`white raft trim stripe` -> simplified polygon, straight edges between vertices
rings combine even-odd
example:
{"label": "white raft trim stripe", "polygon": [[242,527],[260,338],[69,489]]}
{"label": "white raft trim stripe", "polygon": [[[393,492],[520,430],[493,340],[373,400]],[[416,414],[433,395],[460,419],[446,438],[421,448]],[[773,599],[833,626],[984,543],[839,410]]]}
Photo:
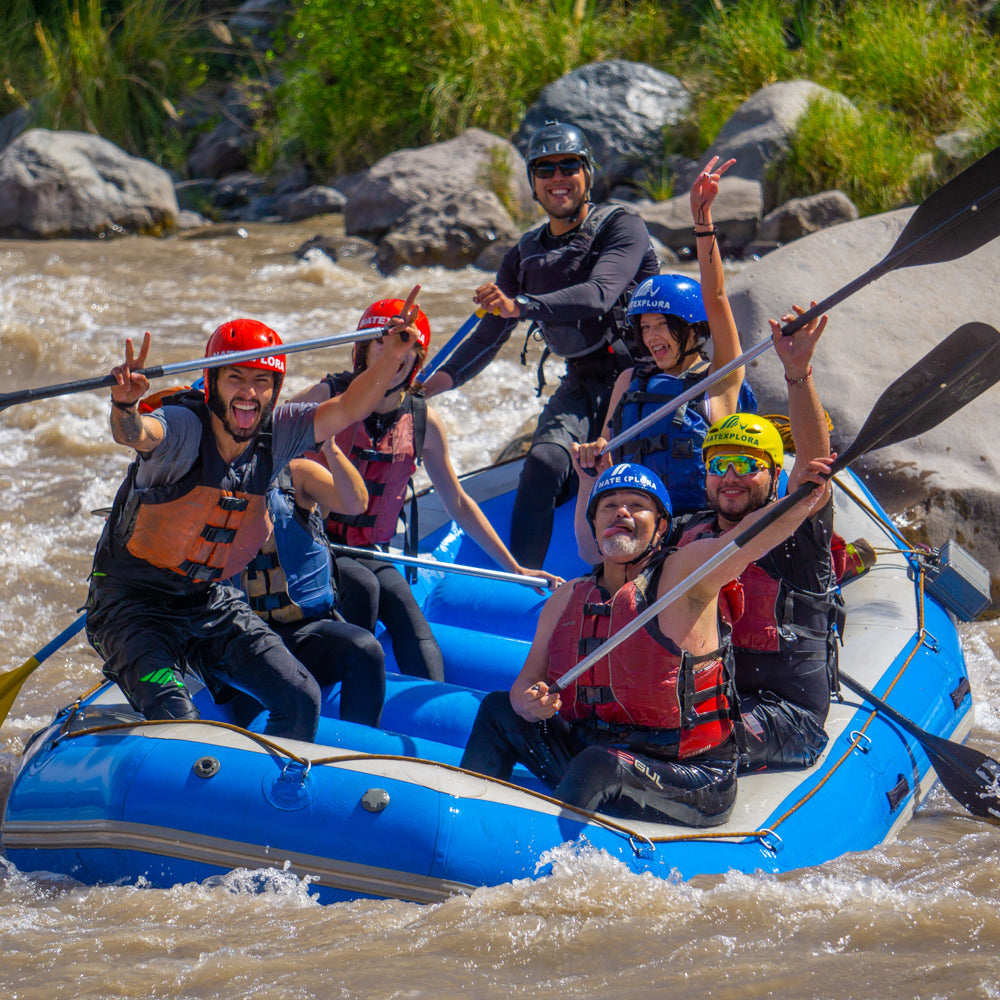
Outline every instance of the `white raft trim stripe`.
{"label": "white raft trim stripe", "polygon": [[254,869],[281,868],[287,860],[291,872],[299,876],[311,876],[324,887],[421,903],[439,902],[453,895],[471,893],[477,886],[393,869],[364,865],[205,835],[177,829],[115,821],[94,820],[48,822],[12,821],[4,824],[4,846],[32,850],[123,850],[149,854],[154,862],[158,856],[215,865],[225,872],[237,867]]}

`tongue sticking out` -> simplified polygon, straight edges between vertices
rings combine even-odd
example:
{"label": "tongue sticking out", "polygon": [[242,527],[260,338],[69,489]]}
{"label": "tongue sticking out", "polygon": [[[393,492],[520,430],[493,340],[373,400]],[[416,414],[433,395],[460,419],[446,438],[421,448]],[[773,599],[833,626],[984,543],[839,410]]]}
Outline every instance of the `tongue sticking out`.
{"label": "tongue sticking out", "polygon": [[251,429],[257,417],[258,413],[257,407],[244,407],[234,405],[232,408],[237,425],[240,430],[247,430]]}

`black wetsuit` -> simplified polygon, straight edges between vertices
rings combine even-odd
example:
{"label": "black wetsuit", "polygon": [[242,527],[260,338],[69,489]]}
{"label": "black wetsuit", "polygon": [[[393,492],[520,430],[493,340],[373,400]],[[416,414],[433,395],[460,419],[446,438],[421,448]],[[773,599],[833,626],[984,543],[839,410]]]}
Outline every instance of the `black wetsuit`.
{"label": "black wetsuit", "polygon": [[[526,295],[529,300],[520,317],[539,325],[548,350],[566,358],[566,373],[539,418],[513,504],[510,551],[522,566],[541,567],[548,548],[555,506],[569,498],[576,485],[569,451],[572,443],[594,440],[603,427],[614,382],[620,372],[632,364],[620,341],[627,327],[625,308],[635,285],[660,271],[643,219],[626,210],[592,206],[585,221],[565,235],[552,236],[547,224],[529,232],[504,257],[495,283],[507,296]],[[442,367],[456,387],[483,371],[511,335],[518,321],[489,316]]]}

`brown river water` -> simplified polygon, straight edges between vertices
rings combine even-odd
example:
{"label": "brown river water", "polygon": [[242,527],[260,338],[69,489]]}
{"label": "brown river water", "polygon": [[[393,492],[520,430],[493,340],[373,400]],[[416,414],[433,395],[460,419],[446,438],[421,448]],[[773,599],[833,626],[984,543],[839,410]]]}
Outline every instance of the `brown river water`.
{"label": "brown river water", "polygon": [[[938,786],[893,845],[778,877],[737,874],[682,883],[631,874],[607,859],[568,851],[558,855],[552,877],[485,889],[435,905],[368,900],[322,907],[310,895],[309,885],[286,872],[244,873],[164,891],[140,886],[85,887],[63,878],[19,873],[0,859],[0,1000],[61,1000],[65,998],[262,998],[280,1000],[355,998],[550,997],[631,1000],[636,997],[803,998],[1000,998],[1000,829],[969,816]],[[363,267],[294,259],[293,250],[323,227],[314,221],[295,226],[223,227],[185,238],[90,242],[0,242],[0,392],[103,375],[122,357],[124,337],[153,331],[150,365],[197,359],[213,327],[237,314],[259,318],[290,342],[353,329],[361,310],[375,298],[400,295],[417,281],[439,346],[468,315],[480,272],[422,269],[384,280]],[[101,521],[90,512],[109,503],[129,457],[110,440],[106,391],[19,405],[0,413],[0,672],[19,666],[76,617]],[[436,402],[450,429],[452,457],[460,472],[482,466],[537,409],[533,368],[521,369],[513,341],[484,377]],[[0,803],[8,790],[24,740],[61,706],[100,680],[97,660],[79,636],[33,672],[0,732]],[[1000,758],[1000,626],[994,623],[961,627],[977,707],[970,743]],[[292,391],[347,363],[346,348],[288,357]]]}

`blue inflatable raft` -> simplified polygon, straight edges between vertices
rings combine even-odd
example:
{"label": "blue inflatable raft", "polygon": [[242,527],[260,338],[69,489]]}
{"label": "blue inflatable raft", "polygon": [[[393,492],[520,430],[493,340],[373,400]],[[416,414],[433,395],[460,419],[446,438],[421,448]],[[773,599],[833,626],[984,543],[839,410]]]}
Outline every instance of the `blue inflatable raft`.
{"label": "blue inflatable raft", "polygon": [[[631,823],[564,807],[522,768],[510,784],[463,771],[458,767],[467,734],[483,692],[506,688],[520,669],[544,598],[527,587],[422,569],[414,585],[442,648],[449,683],[439,684],[391,675],[381,731],[339,721],[336,692],[328,694],[316,744],[276,741],[233,727],[203,691],[198,696],[204,721],[146,723],[133,713],[116,687],[105,685],[66,708],[29,742],[6,805],[1,846],[19,870],[61,872],[87,883],[145,881],[159,887],[209,878],[235,868],[287,867],[311,880],[325,902],[370,895],[431,902],[479,887],[547,873],[549,851],[568,842],[607,852],[632,870],[682,878],[734,870],[777,872],[816,864],[891,840],[924,798],[936,778],[919,743],[849,694],[830,709],[828,747],[808,771],[757,774],[741,778],[736,808],[726,825],[703,831],[665,824]],[[922,727],[937,736],[963,740],[971,726],[972,700],[953,615],[931,596],[920,558],[906,550],[871,496],[851,473],[841,473],[835,493],[836,529],[848,539],[865,538],[879,552],[876,567],[845,586],[847,621],[842,669]],[[427,529],[423,550],[443,561],[487,567],[489,560],[451,524],[432,493],[423,496],[419,523]],[[519,466],[513,462],[466,477],[464,484],[496,526],[506,525]],[[548,569],[569,578],[583,570],[572,542],[572,505],[559,509]]]}

